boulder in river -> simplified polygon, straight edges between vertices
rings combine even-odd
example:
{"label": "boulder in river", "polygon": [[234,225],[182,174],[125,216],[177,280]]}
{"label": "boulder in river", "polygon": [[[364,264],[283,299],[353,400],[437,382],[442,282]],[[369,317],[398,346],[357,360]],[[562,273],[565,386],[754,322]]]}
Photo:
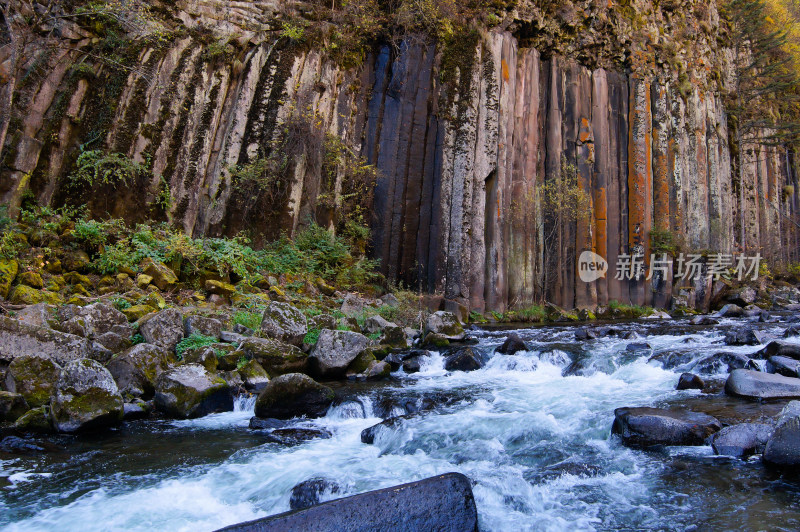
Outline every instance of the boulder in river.
{"label": "boulder in river", "polygon": [[169,308],[142,318],[139,323],[139,331],[147,343],[153,344],[164,348],[170,351],[174,351],[176,346],[184,337],[184,331],[183,318],[181,312],[177,309],[173,308]]}
{"label": "boulder in river", "polygon": [[699,315],[691,319],[691,323],[694,325],[711,326],[720,324],[718,320],[710,316],[703,315]]}
{"label": "boulder in river", "polygon": [[259,363],[255,360],[250,360],[237,369],[247,390],[253,392],[257,393],[263,390],[269,382],[269,375]]}
{"label": "boulder in river", "polygon": [[313,418],[324,416],[334,399],[334,391],[330,388],[318,383],[306,375],[296,373],[279,376],[271,380],[257,398],[255,406],[255,416],[263,418],[290,419],[291,418],[305,416]]}
{"label": "boulder in river", "polygon": [[110,360],[107,367],[116,381],[122,395],[127,399],[139,397],[147,399],[154,395],[156,382],[158,376],[176,362],[175,356],[162,347],[157,345],[146,343],[142,343],[134,346]]}
{"label": "boulder in river", "polygon": [[400,426],[405,420],[410,419],[414,415],[401,415],[399,416],[395,416],[384,420],[377,424],[362,430],[360,437],[362,443],[373,444],[378,434],[383,431],[391,431]]}
{"label": "boulder in river", "polygon": [[277,302],[271,302],[265,309],[262,320],[261,327],[261,332],[268,337],[297,346],[301,346],[304,338],[308,331],[307,318],[302,312],[293,306],[287,303]]}
{"label": "boulder in river", "polygon": [[783,375],[783,376],[796,378],[800,377],[800,361],[791,358],[780,356],[773,356],[767,360],[765,369],[767,373]]}
{"label": "boulder in river", "polygon": [[727,345],[737,346],[744,345],[760,345],[767,342],[769,337],[765,332],[752,329],[753,328],[736,328],[727,332],[724,340]]}
{"label": "boulder in river", "polygon": [[698,376],[691,373],[684,373],[680,375],[679,381],[676,387],[677,390],[681,390],[696,389],[702,390],[705,386],[704,381]]}
{"label": "boulder in river", "polygon": [[712,316],[717,317],[724,317],[728,318],[737,317],[742,317],[744,314],[744,310],[740,306],[730,303],[725,305],[717,312]]}
{"label": "boulder in river", "polygon": [[768,440],[773,432],[774,428],[770,425],[758,423],[743,423],[724,428],[712,437],[712,447],[717,455],[721,455],[737,457],[745,457],[754,454],[762,453]]}
{"label": "boulder in river", "polygon": [[638,408],[619,408],[614,411],[615,417],[611,433],[619,435],[626,446],[645,447],[659,445],[703,445],[707,438],[721,429],[721,424],[716,418],[701,413],[679,410],[669,410],[657,408],[642,407]]}
{"label": "boulder in river", "polygon": [[460,347],[453,350],[448,354],[445,360],[444,365],[445,370],[450,371],[473,371],[482,368],[485,364],[483,355],[478,348],[466,346],[468,347]]}
{"label": "boulder in river", "polygon": [[800,402],[793,401],[784,408],[779,417],[777,426],[774,432],[767,442],[762,458],[766,464],[775,466],[796,468],[800,466]]}
{"label": "boulder in river", "polygon": [[292,489],[290,499],[290,506],[291,510],[296,510],[314,506],[324,500],[328,500],[340,492],[341,488],[339,484],[333,480],[324,478],[312,478],[295,485]]}
{"label": "boulder in river", "polygon": [[783,399],[800,397],[800,379],[765,373],[744,369],[737,369],[730,373],[725,385],[725,392],[730,395],[753,399]]}
{"label": "boulder in river", "polygon": [[116,425],[123,420],[123,399],[110,372],[98,362],[90,359],[79,359],[64,365],[50,400],[50,413],[53,426],[57,431],[70,433]]}
{"label": "boulder in river", "polygon": [[781,356],[791,358],[796,360],[800,360],[800,344],[781,340],[775,340],[768,343],[764,349],[758,351],[758,355],[762,358],[767,359],[773,356]]}
{"label": "boulder in river", "polygon": [[233,410],[233,401],[228,384],[221,377],[211,374],[201,365],[191,363],[179,366],[164,372],[157,378],[155,390],[155,404],[158,409],[174,417],[181,418],[197,418],[211,413],[229,411]]}
{"label": "boulder in river", "polygon": [[320,333],[317,343],[309,356],[309,368],[312,374],[321,379],[335,379],[343,377],[348,367],[370,344],[370,340],[365,336],[356,332],[323,329]]}
{"label": "boulder in river", "polygon": [[273,377],[289,373],[305,373],[308,368],[308,355],[297,347],[274,339],[253,337],[248,337],[243,339],[239,345],[239,350],[247,359],[251,358],[257,361],[268,374]]}
{"label": "boulder in river", "polygon": [[470,480],[460,473],[448,473],[439,476],[334,500],[306,508],[231,526],[221,530],[227,532],[295,530],[313,530],[317,532],[385,530],[400,531],[423,531],[478,532],[478,517]]}
{"label": "boulder in river", "polygon": [[523,340],[515,333],[510,333],[502,345],[497,349],[497,353],[509,355],[513,355],[520,351],[526,351],[527,347]]}
{"label": "boulder in river", "polygon": [[26,413],[29,409],[28,405],[22,395],[6,391],[0,391],[0,421],[6,421],[13,422]]}
{"label": "boulder in river", "polygon": [[463,328],[457,317],[454,313],[445,311],[437,311],[428,316],[425,326],[425,334],[432,333],[440,335],[449,340],[462,340],[465,336]]}
{"label": "boulder in river", "polygon": [[729,373],[735,369],[740,369],[745,368],[751,359],[747,356],[741,353],[719,352],[705,357],[701,359],[691,368],[694,372],[706,375],[719,373],[724,371]]}

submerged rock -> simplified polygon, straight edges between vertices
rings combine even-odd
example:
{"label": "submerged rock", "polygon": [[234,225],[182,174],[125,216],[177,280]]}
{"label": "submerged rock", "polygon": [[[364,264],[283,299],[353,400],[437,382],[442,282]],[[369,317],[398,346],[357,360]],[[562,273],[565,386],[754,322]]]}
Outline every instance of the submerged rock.
{"label": "submerged rock", "polygon": [[264,437],[267,442],[276,443],[283,445],[297,445],[301,443],[315,439],[329,439],[332,435],[329,431],[319,428],[295,427],[286,427],[272,430],[264,434]]}
{"label": "submerged rock", "polygon": [[324,478],[313,478],[295,485],[292,489],[290,499],[290,506],[291,510],[295,510],[309,507],[318,504],[324,499],[332,498],[331,496],[338,494],[341,488],[338,483],[332,480]]}
{"label": "submerged rock", "polygon": [[745,457],[754,454],[762,453],[768,440],[772,434],[774,429],[772,426],[759,423],[744,423],[723,428],[721,431],[714,435],[712,442],[712,446],[716,454],[737,457]]}
{"label": "submerged rock", "polygon": [[702,358],[692,367],[692,371],[702,374],[715,374],[724,371],[729,373],[735,369],[740,369],[745,368],[750,360],[748,356],[739,353],[721,352]]}
{"label": "submerged rock", "polygon": [[703,380],[698,376],[690,373],[683,373],[680,377],[676,389],[679,390],[697,389],[701,390],[705,388],[705,384]]}
{"label": "submerged rock", "polygon": [[619,408],[615,410],[615,418],[611,432],[620,436],[626,446],[643,447],[658,445],[703,445],[707,438],[721,429],[721,423],[715,418],[705,414],[688,411],[669,410],[657,408],[643,407],[639,408]]}
{"label": "submerged rock", "polygon": [[110,372],[98,362],[88,359],[80,359],[69,363],[63,367],[50,402],[52,424],[57,431],[70,433],[116,425],[123,420],[123,399]]}
{"label": "submerged rock", "polygon": [[197,418],[211,413],[229,411],[233,410],[233,401],[228,384],[221,377],[209,374],[203,366],[189,363],[172,369],[161,374],[158,378],[156,384],[155,403],[158,409],[169,415],[179,418]]}
{"label": "submerged rock", "polygon": [[287,419],[304,416],[314,418],[324,416],[335,397],[332,389],[318,383],[306,375],[295,373],[280,376],[272,379],[258,397],[255,407],[255,416],[264,418]]}
{"label": "submerged rock", "polygon": [[497,353],[509,355],[512,355],[520,351],[526,351],[527,347],[523,340],[515,333],[511,333],[506,339],[502,345],[497,349]]}
{"label": "submerged rock", "polygon": [[304,338],[308,331],[307,318],[302,312],[288,303],[276,302],[271,302],[266,308],[263,315],[261,326],[261,331],[268,337],[297,346],[301,346]]}
{"label": "submerged rock", "polygon": [[800,397],[800,379],[765,373],[744,369],[737,369],[730,373],[725,385],[725,392],[730,395],[752,399],[780,399]]}

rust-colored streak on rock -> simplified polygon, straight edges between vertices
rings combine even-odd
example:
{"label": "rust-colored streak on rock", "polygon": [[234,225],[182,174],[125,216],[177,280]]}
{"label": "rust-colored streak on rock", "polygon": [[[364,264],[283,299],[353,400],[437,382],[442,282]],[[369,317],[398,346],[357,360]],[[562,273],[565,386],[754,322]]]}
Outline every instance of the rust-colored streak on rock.
{"label": "rust-colored streak on rock", "polygon": [[[649,244],[647,237],[651,229],[652,203],[652,124],[650,100],[650,84],[640,79],[631,79],[628,171],[629,215],[628,223],[629,237],[628,242],[629,250],[643,252],[645,258],[649,257]],[[634,279],[631,283],[631,302],[642,305],[646,303],[645,280],[634,281]]]}

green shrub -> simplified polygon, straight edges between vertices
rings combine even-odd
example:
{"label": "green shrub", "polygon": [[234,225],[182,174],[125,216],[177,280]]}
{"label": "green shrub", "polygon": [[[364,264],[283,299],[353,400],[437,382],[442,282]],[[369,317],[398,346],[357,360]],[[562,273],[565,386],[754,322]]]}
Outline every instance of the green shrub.
{"label": "green shrub", "polygon": [[139,163],[120,153],[105,154],[100,150],[91,150],[82,152],[76,162],[76,169],[68,176],[71,186],[90,188],[102,185],[133,185],[140,178],[146,176],[150,173],[150,162]]}
{"label": "green shrub", "polygon": [[253,330],[259,330],[263,317],[263,313],[250,311],[236,311],[232,318],[233,323],[242,325]]}
{"label": "green shrub", "polygon": [[182,360],[185,352],[189,350],[210,345],[218,342],[218,338],[211,337],[196,333],[192,333],[189,337],[185,338],[178,343],[175,348],[178,359]]}
{"label": "green shrub", "polygon": [[308,331],[303,340],[304,343],[311,345],[316,345],[321,331],[317,328],[313,328]]}

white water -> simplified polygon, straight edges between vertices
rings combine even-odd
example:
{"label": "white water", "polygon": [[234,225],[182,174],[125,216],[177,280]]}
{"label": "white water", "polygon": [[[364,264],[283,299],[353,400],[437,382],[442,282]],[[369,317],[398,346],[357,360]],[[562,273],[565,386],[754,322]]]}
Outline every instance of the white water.
{"label": "white water", "polygon": [[[625,527],[672,528],[670,519],[662,516],[665,496],[656,480],[664,467],[662,458],[624,448],[609,437],[615,407],[642,406],[700,392],[674,392],[678,373],[647,362],[650,353],[632,355],[623,351],[628,343],[647,341],[655,352],[668,348],[697,348],[699,355],[722,350],[750,353],[757,349],[714,345],[722,337],[716,332],[687,336],[651,336],[635,340],[604,339],[591,342],[591,369],[586,376],[562,377],[562,370],[572,360],[557,342],[570,343],[573,329],[540,331],[529,342],[535,350],[510,356],[495,355],[483,370],[446,373],[441,355],[435,352],[416,375],[400,375],[399,396],[432,396],[444,393],[452,402],[407,420],[395,429],[380,431],[373,446],[360,442],[360,431],[379,422],[374,395],[362,396],[333,408],[325,418],[302,424],[328,429],[333,436],[288,448],[269,443],[232,451],[226,458],[198,465],[172,468],[164,472],[102,484],[62,504],[30,508],[25,518],[11,524],[0,517],[7,530],[207,530],[288,510],[290,490],[300,481],[322,476],[337,481],[343,488],[342,496],[407,482],[451,471],[461,471],[475,482],[474,491],[483,530],[593,530]],[[222,439],[228,430],[244,430],[252,414],[253,401],[239,401],[235,411],[194,420],[165,422],[159,431]],[[13,462],[0,462],[12,484],[0,491],[0,513],[10,506],[5,494],[42,473],[35,467],[26,471],[15,470]],[[561,463],[587,464],[597,469],[593,475],[567,474],[536,477]],[[710,460],[707,449],[675,448],[669,453]],[[499,345],[503,337],[489,337],[480,342],[487,347]],[[183,454],[180,447],[173,449],[177,462]],[[393,415],[405,413],[401,407],[394,407]]]}

